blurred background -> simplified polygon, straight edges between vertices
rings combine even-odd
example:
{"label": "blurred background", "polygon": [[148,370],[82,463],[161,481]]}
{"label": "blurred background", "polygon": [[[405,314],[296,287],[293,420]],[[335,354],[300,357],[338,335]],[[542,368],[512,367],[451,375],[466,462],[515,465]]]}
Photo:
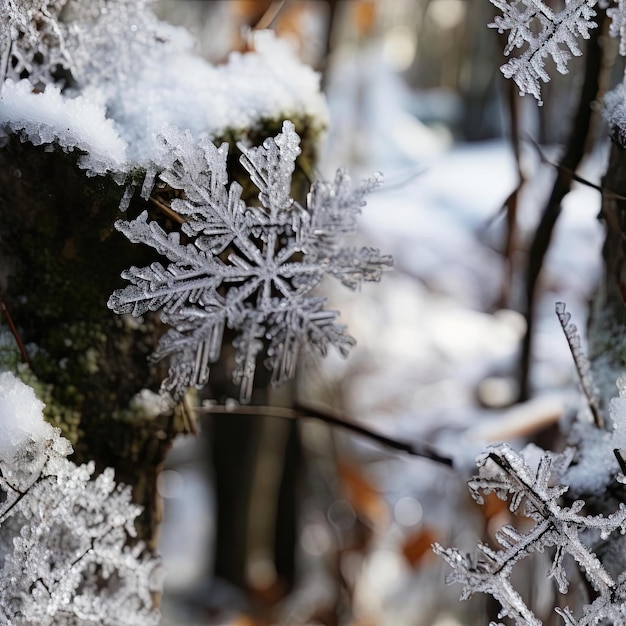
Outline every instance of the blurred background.
{"label": "blurred background", "polygon": [[[403,453],[313,419],[294,423],[271,415],[255,416],[253,426],[241,415],[200,416],[200,436],[178,439],[159,486],[165,503],[161,545],[167,573],[163,623],[172,626],[215,624],[308,624],[366,626],[446,626],[487,624],[497,613],[483,597],[460,603],[458,588],[445,586],[446,567],[429,551],[433,540],[470,550],[508,519],[506,505],[496,501],[481,509],[471,501],[465,485],[475,457],[487,443],[502,440],[550,445],[558,438],[558,420],[578,403],[574,365],[553,309],[555,301],[564,301],[582,329],[601,267],[600,193],[577,183],[566,197],[541,273],[533,320],[533,348],[525,382],[521,349],[528,322],[524,283],[530,245],[557,173],[557,163],[568,137],[584,71],[584,60],[573,59],[568,76],[557,75],[545,88],[543,107],[504,80],[498,67],[505,62],[502,36],[488,27],[496,12],[488,0],[229,0],[162,0],[156,4],[160,17],[190,29],[201,53],[218,64],[233,50],[245,50],[248,29],[271,28],[292,41],[303,61],[319,70],[328,100],[329,126],[317,168],[320,176],[329,178],[343,165],[355,180],[382,171],[386,184],[370,197],[361,220],[358,244],[378,247],[395,258],[395,270],[354,294],[327,283],[321,288],[359,343],[346,360],[333,353],[323,360],[312,355],[303,361],[296,385],[269,393],[270,406],[316,403],[403,442],[428,442],[454,461],[455,467]],[[606,166],[608,137],[597,102],[580,175],[597,185]],[[532,575],[521,587],[550,613],[551,591],[534,586]],[[619,66],[612,41],[601,39],[607,67]],[[614,84],[623,67],[603,73],[603,90]],[[227,498],[231,522],[218,515]],[[236,429],[223,439],[224,421]]]}

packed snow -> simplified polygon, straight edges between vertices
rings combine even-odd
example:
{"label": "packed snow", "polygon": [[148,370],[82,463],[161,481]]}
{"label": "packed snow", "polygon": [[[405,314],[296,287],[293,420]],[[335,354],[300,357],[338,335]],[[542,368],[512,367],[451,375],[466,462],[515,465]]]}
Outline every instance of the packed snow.
{"label": "packed snow", "polygon": [[12,372],[2,372],[0,378],[0,460],[8,462],[30,440],[42,440],[51,435],[52,427],[43,419],[43,410],[45,405],[37,398],[33,389],[21,381]]}

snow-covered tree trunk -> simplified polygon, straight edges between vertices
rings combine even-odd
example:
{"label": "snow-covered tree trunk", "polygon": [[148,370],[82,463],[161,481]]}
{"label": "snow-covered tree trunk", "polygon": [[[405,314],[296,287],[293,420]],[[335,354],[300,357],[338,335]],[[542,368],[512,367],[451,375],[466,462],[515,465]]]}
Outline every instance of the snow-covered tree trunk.
{"label": "snow-covered tree trunk", "polygon": [[[21,366],[22,376],[46,402],[45,417],[59,427],[74,445],[77,462],[96,461],[97,468],[114,467],[117,480],[132,487],[134,500],[145,509],[136,523],[139,537],[152,546],[161,516],[156,484],[159,471],[175,436],[192,426],[184,403],[168,403],[156,393],[167,372],[167,362],[154,364],[148,361],[165,330],[157,315],[149,312],[138,322],[129,316],[117,316],[105,305],[111,293],[124,284],[120,276],[126,267],[148,265],[156,256],[148,247],[132,245],[114,227],[124,189],[109,176],[88,178],[76,165],[76,156],[18,140],[14,135],[0,152],[0,276],[0,294],[25,346],[28,363]],[[293,194],[304,202],[308,170],[315,157],[317,141],[303,132],[303,159],[293,178]],[[151,218],[168,229],[170,221],[155,204],[135,196],[127,212],[132,215],[148,210]],[[220,385],[218,375],[211,386],[210,396],[221,400],[239,394],[226,375]],[[236,159],[229,160],[229,174],[244,185],[244,195],[250,192],[250,183]],[[245,485],[238,485],[222,506],[244,507]],[[254,456],[243,458],[229,445],[223,450],[242,467],[254,468]],[[265,375],[254,383],[261,393],[270,378]],[[240,425],[223,424],[218,432],[237,431]],[[259,130],[260,138],[273,133],[277,128]],[[235,528],[228,524],[221,529],[229,535]],[[233,544],[228,541],[223,548],[230,552]],[[225,361],[233,358],[227,350]]]}
{"label": "snow-covered tree trunk", "polygon": [[73,442],[78,462],[95,461],[98,468],[115,467],[117,480],[132,486],[134,499],[145,508],[138,525],[139,536],[151,543],[160,517],[156,495],[157,472],[175,435],[184,428],[179,411],[162,403],[149,389],[157,390],[164,374],[161,368],[148,365],[147,357],[154,349],[162,331],[156,318],[142,326],[114,315],[105,305],[109,294],[119,285],[122,268],[145,261],[145,250],[131,245],[113,227],[123,189],[109,177],[87,177],[75,166],[75,156],[57,150],[49,151],[13,136],[0,152],[0,261],[3,299],[25,345],[29,366],[22,366],[22,376],[46,402],[45,416]]}

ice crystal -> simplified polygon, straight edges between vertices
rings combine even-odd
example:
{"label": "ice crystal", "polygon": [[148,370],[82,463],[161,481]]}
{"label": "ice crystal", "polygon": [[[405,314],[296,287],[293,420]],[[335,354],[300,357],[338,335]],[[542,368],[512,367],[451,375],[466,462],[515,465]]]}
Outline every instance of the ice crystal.
{"label": "ice crystal", "polygon": [[0,83],[6,76],[15,79],[28,78],[34,86],[40,88],[45,85],[56,82],[60,78],[63,71],[69,69],[71,60],[65,45],[65,40],[59,20],[60,14],[68,0],[4,0],[0,13]]}
{"label": "ice crystal", "polygon": [[[64,23],[66,36],[72,57],[72,74],[80,86],[96,85],[99,91],[106,93],[109,84],[115,84],[116,94],[120,84],[131,84],[147,66],[153,71],[158,64],[165,65],[167,56],[175,51],[178,45],[191,45],[191,40],[183,31],[158,20],[151,8],[152,0],[69,0]],[[179,39],[175,48],[168,45],[175,39]],[[145,58],[151,60],[147,65]]]}
{"label": "ice crystal", "polygon": [[547,82],[550,78],[544,67],[546,58],[551,57],[556,65],[557,70],[563,74],[567,73],[567,64],[573,55],[579,57],[582,53],[577,42],[577,37],[589,38],[589,30],[595,27],[594,17],[596,0],[566,0],[564,8],[560,11],[555,11],[540,0],[490,0],[502,12],[502,16],[496,16],[490,27],[497,28],[500,33],[509,31],[505,54],[510,55],[514,50],[524,48],[520,55],[510,59],[501,69],[506,78],[513,78],[522,94],[531,93],[540,103],[540,81]]}
{"label": "ice crystal", "polygon": [[[27,626],[157,626],[160,614],[154,608],[153,594],[160,588],[160,564],[149,555],[141,543],[129,544],[135,534],[134,521],[141,509],[131,502],[130,489],[116,484],[112,470],[108,469],[93,479],[94,464],[77,466],[66,458],[73,450],[58,430],[45,423],[41,413],[42,405],[29,388],[9,373],[0,374],[0,416],[3,427],[19,432],[10,446],[3,445],[0,465],[0,623]],[[26,427],[31,435],[23,434]]]}
{"label": "ice crystal", "polygon": [[626,55],[626,2],[623,0],[617,0],[616,6],[607,9],[607,14],[611,19],[610,32],[611,36],[620,38],[620,45],[619,50],[621,55]]}
{"label": "ice crystal", "polygon": [[477,557],[462,553],[456,548],[444,548],[438,544],[434,545],[435,552],[444,558],[453,569],[453,573],[446,578],[448,583],[459,583],[463,585],[462,600],[478,592],[490,594],[501,603],[502,609],[499,618],[508,617],[519,625],[540,626],[541,622],[524,601],[511,582],[511,573],[516,564],[535,552],[552,549],[550,575],[555,581],[559,592],[565,594],[569,586],[564,560],[567,554],[575,560],[597,596],[585,607],[579,620],[567,609],[556,609],[567,624],[590,625],[608,619],[617,624],[624,624],[625,576],[615,581],[584,540],[585,532],[592,531],[605,541],[614,531],[626,532],[626,507],[623,503],[609,516],[581,514],[585,504],[582,500],[576,500],[569,506],[562,506],[561,498],[569,488],[557,482],[573,458],[571,449],[560,455],[548,452],[543,454],[536,468],[532,467],[523,456],[504,443],[489,448],[477,461],[479,473],[469,484],[471,495],[481,505],[486,494],[495,493],[501,500],[509,500],[510,510],[531,520],[534,525],[525,533],[509,525],[503,526],[495,535],[502,549],[494,549],[484,544],[478,546],[483,555]]}
{"label": "ice crystal", "polygon": [[332,183],[317,181],[311,187],[305,207],[291,197],[292,176],[300,150],[299,139],[291,122],[285,122],[281,133],[255,148],[242,148],[241,162],[258,192],[258,202],[243,201],[241,184],[227,182],[227,144],[217,147],[207,140],[196,144],[189,133],[172,130],[164,137],[171,164],[159,175],[162,182],[185,195],[171,201],[171,209],[184,219],[180,232],[167,233],[145,212],[132,221],[118,221],[115,226],[133,242],[147,244],[171,261],[165,268],[159,261],[145,268],[131,267],[122,274],[132,284],[113,293],[107,305],[117,313],[139,316],[148,311],[161,311],[161,320],[172,327],[161,340],[154,358],[171,357],[169,375],[162,387],[178,396],[189,386],[202,386],[208,381],[209,365],[219,359],[225,327],[234,331],[235,365],[232,379],[240,385],[241,401],[249,401],[258,357],[265,351],[267,367],[272,370],[272,382],[277,385],[294,375],[298,357],[305,343],[314,345],[323,355],[332,344],[344,355],[355,342],[335,320],[339,312],[324,310],[325,298],[309,293],[329,274],[353,290],[363,281],[378,281],[382,271],[391,265],[391,259],[372,248],[343,248],[343,236],[353,233],[366,195],[380,184],[377,176],[353,188],[346,173],[341,169]]}
{"label": "ice crystal", "polygon": [[613,423],[614,433],[614,439],[615,447],[626,450],[626,374],[623,374],[617,381],[617,386],[619,394],[618,397],[612,398],[610,402],[609,412]]}
{"label": "ice crystal", "polygon": [[599,406],[598,391],[592,376],[589,361],[583,349],[581,339],[576,325],[571,322],[571,314],[566,311],[566,305],[561,302],[557,302],[555,306],[555,311],[564,333],[574,361],[579,378],[582,390],[586,398],[595,423],[600,427],[604,426]]}
{"label": "ice crystal", "polygon": [[27,78],[35,88],[40,89],[53,82],[63,87],[67,81],[81,87],[97,83],[99,88],[105,88],[107,82],[119,82],[120,78],[129,80],[137,74],[138,60],[146,56],[169,52],[167,46],[159,45],[167,42],[174,31],[182,32],[159,21],[149,7],[153,0],[5,0],[0,11],[0,54],[2,61],[0,76],[15,79]]}

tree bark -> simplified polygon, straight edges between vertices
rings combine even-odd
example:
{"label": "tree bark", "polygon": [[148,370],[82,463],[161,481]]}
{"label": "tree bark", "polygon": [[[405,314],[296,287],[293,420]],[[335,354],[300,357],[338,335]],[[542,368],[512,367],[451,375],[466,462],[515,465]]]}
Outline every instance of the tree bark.
{"label": "tree bark", "polygon": [[76,155],[33,145],[12,136],[0,153],[0,286],[5,304],[26,347],[29,365],[17,368],[22,378],[33,387],[46,403],[45,416],[67,436],[75,447],[74,460],[80,463],[94,459],[98,471],[113,466],[118,481],[132,486],[135,500],[145,508],[137,523],[139,536],[153,548],[161,515],[156,486],[158,471],[174,437],[182,428],[179,412],[171,408],[152,415],[131,401],[142,389],[158,390],[163,374],[163,366],[150,366],[147,359],[156,346],[161,330],[157,318],[144,319],[144,324],[130,323],[114,314],[106,304],[111,291],[122,286],[121,271],[131,265],[145,265],[147,250],[132,245],[113,227],[123,189],[109,177],[88,177],[76,166]]}
{"label": "tree bark", "polygon": [[608,170],[603,181],[603,196],[601,216],[606,225],[606,236],[603,248],[604,271],[600,285],[592,306],[589,327],[589,354],[595,381],[599,388],[601,408],[607,414],[609,399],[617,395],[615,384],[617,377],[626,371],[626,201],[622,198],[626,196],[626,147],[613,140],[611,148]]}
{"label": "tree bark", "polygon": [[[144,508],[136,524],[139,537],[154,549],[162,513],[156,484],[160,469],[176,435],[188,430],[190,418],[182,404],[157,410],[141,401],[140,391],[158,392],[168,364],[148,361],[165,329],[155,313],[136,319],[117,315],[106,307],[111,292],[125,285],[120,273],[129,266],[147,266],[159,257],[152,248],[132,244],[113,227],[119,217],[132,219],[145,209],[167,230],[178,227],[152,203],[134,196],[124,216],[118,208],[125,189],[110,176],[89,176],[77,166],[78,154],[63,152],[57,145],[36,146],[12,134],[0,153],[0,314],[8,312],[20,336],[13,351],[0,344],[0,369],[14,369],[46,404],[45,415],[74,445],[76,463],[95,461],[97,471],[113,466],[118,481],[132,487],[134,500]],[[244,186],[244,196],[257,194],[239,161],[238,141],[256,145],[280,131],[282,120],[260,120],[256,128],[227,132],[215,143],[230,143],[228,167],[231,180],[237,180]],[[293,181],[294,198],[305,198],[316,156],[319,128],[306,118],[294,118],[302,149]],[[238,437],[254,437],[255,424],[250,424],[243,435],[225,422],[219,429],[227,442],[216,462],[221,476],[232,486],[230,463],[241,458]],[[212,369],[224,382],[231,376],[226,356]],[[223,384],[222,391],[232,398],[238,396],[233,384]],[[24,344],[28,364],[20,364],[19,342]],[[222,521],[217,526],[231,534],[233,529]],[[251,468],[256,453],[252,452],[248,463]],[[8,328],[0,318],[0,331]]]}

